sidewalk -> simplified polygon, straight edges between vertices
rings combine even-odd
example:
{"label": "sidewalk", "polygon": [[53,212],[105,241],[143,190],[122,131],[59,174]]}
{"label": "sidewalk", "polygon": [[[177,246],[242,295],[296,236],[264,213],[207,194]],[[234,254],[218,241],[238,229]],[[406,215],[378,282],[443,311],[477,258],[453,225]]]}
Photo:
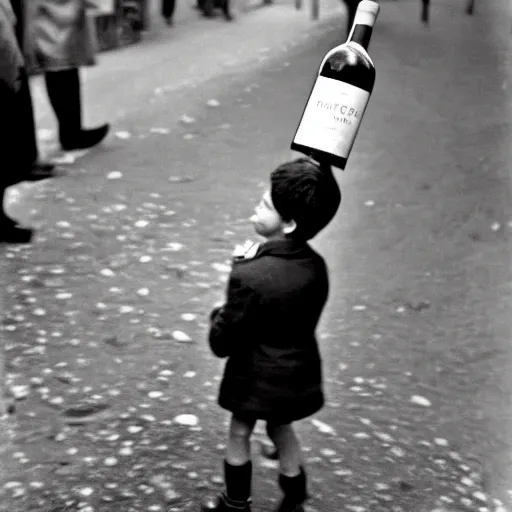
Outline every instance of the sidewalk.
{"label": "sidewalk", "polygon": [[[148,480],[155,473],[173,477],[186,505],[204,493],[203,483],[219,485],[218,463],[224,438],[223,415],[215,403],[218,368],[205,343],[205,319],[211,305],[224,288],[225,267],[235,241],[246,239],[246,208],[271,165],[284,154],[313,69],[325,48],[335,41],[342,14],[328,19],[323,5],[319,24],[310,21],[309,14],[282,3],[250,13],[230,25],[221,20],[191,20],[190,25],[151,32],[142,44],[101,55],[99,67],[85,71],[86,122],[113,121],[113,137],[63,177],[41,185],[38,197],[21,205],[27,210],[35,202],[42,225],[33,246],[8,250],[3,261],[5,313],[9,320],[9,363],[20,353],[15,371],[33,379],[33,388],[13,419],[33,436],[29,444],[24,437],[11,461],[9,496],[17,496],[8,512],[48,511],[71,499],[85,503],[122,494],[118,501],[95,510],[169,510],[146,503],[162,489]],[[506,260],[510,147],[504,140],[510,121],[503,109],[510,104],[506,40],[510,40],[509,19],[498,17],[496,4],[482,4],[475,18],[465,17],[462,4],[439,0],[433,3],[430,28],[419,25],[419,0],[385,1],[371,50],[380,75],[349,171],[339,176],[344,188],[344,207],[319,243],[332,267],[332,294],[320,333],[324,344],[328,395],[333,398],[318,417],[340,435],[322,435],[307,421],[299,427],[309,446],[307,463],[315,466],[311,486],[321,511],[389,509],[409,512],[454,510],[436,499],[451,499],[458,510],[471,493],[493,496],[497,486],[471,456],[476,449],[488,450],[486,431],[476,432],[477,412],[497,422],[495,433],[505,442],[495,446],[495,462],[480,457],[496,474],[511,461],[505,443],[509,438],[507,358],[510,336],[503,330],[503,398],[492,401],[502,365],[483,378],[490,350],[497,345],[490,334],[478,330],[488,317],[490,331],[508,313],[502,296],[479,309],[471,303],[494,293],[492,283],[509,283]],[[61,411],[82,401],[111,405],[106,416],[79,428],[61,427]],[[272,468],[258,460],[254,494],[267,511],[277,493]],[[439,387],[430,408],[409,403],[410,395],[430,379]],[[35,81],[39,129],[54,128],[43,88]],[[199,430],[178,428],[172,418],[183,411],[199,418]],[[55,507],[23,508],[23,491],[39,501],[55,497]],[[431,306],[423,311],[401,307],[405,300],[428,298]],[[184,139],[195,128],[179,124],[180,112],[196,117],[197,137]],[[117,130],[132,130],[131,140],[116,139]],[[305,51],[284,53],[309,38]],[[468,334],[474,338],[469,355],[462,344]],[[386,449],[386,435],[395,438],[394,451]],[[446,365],[441,376],[433,369],[439,359]],[[194,502],[180,508],[176,512],[196,511]],[[210,97],[219,100],[219,109],[205,105]],[[168,134],[151,133],[151,127],[167,128]],[[359,412],[373,421],[359,422]],[[473,479],[467,486],[466,469]],[[501,229],[490,228],[497,219]]]}
{"label": "sidewalk", "polygon": [[[180,91],[194,89],[204,82],[211,81],[223,75],[234,74],[263,65],[271,58],[277,58],[313,35],[321,34],[328,22],[344,23],[343,10],[338,0],[325,0],[320,12],[320,20],[312,22],[309,7],[306,3],[301,11],[296,11],[292,0],[278,0],[270,6],[244,11],[239,4],[242,0],[235,0],[233,10],[236,20],[229,24],[220,17],[212,20],[204,19],[193,7],[194,0],[183,0],[177,3],[174,27],[165,26],[159,16],[159,0],[153,0],[151,4],[151,24],[140,43],[99,54],[97,67],[82,69],[84,123],[90,125],[107,120],[113,125],[111,138],[115,138],[115,131],[125,129],[125,124],[145,111],[147,105]],[[53,157],[57,151],[55,136],[55,121],[46,94],[43,76],[31,77],[31,83],[41,155]],[[23,200],[24,188],[31,196],[31,190],[38,190],[39,185],[26,183],[8,190],[7,208],[14,217],[22,219],[31,216]],[[6,462],[0,466],[0,484],[4,482],[9,472],[5,455],[9,448],[9,431],[6,426],[4,394],[0,392],[0,458]],[[2,350],[0,354],[0,381],[3,389],[5,369]],[[5,294],[1,293],[0,300],[2,307]],[[2,493],[0,488],[0,510]],[[4,264],[2,274],[6,275]]]}

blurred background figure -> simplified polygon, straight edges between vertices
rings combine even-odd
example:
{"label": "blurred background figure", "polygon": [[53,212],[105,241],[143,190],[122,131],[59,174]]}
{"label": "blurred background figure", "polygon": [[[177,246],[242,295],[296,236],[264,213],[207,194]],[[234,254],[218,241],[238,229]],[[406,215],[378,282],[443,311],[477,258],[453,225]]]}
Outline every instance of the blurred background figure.
{"label": "blurred background figure", "polygon": [[173,17],[175,9],[175,0],[162,0],[161,9],[162,16],[165,21],[167,25],[171,26],[173,23]]}
{"label": "blurred background figure", "polygon": [[360,0],[342,0],[346,8],[347,16],[347,34],[349,33],[352,27],[357,9]]}
{"label": "blurred background figure", "polygon": [[24,41],[24,49],[27,65],[44,73],[48,96],[58,122],[60,144],[63,150],[73,150],[89,148],[98,144],[105,138],[109,130],[109,124],[90,129],[83,129],[82,123],[81,86],[79,67],[95,65],[96,42],[92,24],[89,22],[86,9],[96,7],[92,0],[24,0],[26,9],[27,28]]}
{"label": "blurred background figure", "polygon": [[5,191],[7,187],[25,179],[24,172],[29,170],[26,168],[18,168],[17,159],[23,153],[25,149],[18,138],[16,127],[16,122],[18,115],[16,98],[21,86],[21,75],[24,64],[22,55],[16,39],[14,26],[16,21],[9,0],[0,0],[0,143],[2,163],[2,171],[0,175],[0,242],[15,243],[26,243],[31,241],[32,231],[18,225],[16,221],[8,216],[4,209],[4,201]]}
{"label": "blurred background figure", "polygon": [[202,12],[204,16],[210,18],[214,17],[214,9],[216,8],[220,9],[223,14],[224,18],[228,21],[234,20],[230,10],[230,0],[198,0],[197,6]]}

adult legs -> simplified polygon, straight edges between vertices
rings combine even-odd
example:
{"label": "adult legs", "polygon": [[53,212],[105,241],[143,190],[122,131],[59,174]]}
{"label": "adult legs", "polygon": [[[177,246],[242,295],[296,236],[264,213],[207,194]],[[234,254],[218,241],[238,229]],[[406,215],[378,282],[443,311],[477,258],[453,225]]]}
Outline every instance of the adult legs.
{"label": "adult legs", "polygon": [[[17,95],[19,126],[20,129],[19,136],[24,146],[24,150],[23,155],[19,155],[19,162],[20,166],[26,166],[27,171],[30,175],[26,178],[32,180],[49,178],[53,176],[52,172],[54,165],[48,162],[39,161],[33,106],[29,84],[29,79],[25,69],[20,71],[20,79],[21,85]],[[16,39],[19,47],[23,52],[26,25],[25,14],[25,5],[24,0],[11,0],[11,5],[17,21],[15,29]]]}
{"label": "adult legs", "polygon": [[50,71],[45,73],[45,81],[49,99],[58,121],[59,129],[59,137],[61,145],[64,150],[85,149],[95,146],[103,140],[109,131],[109,125],[105,124],[93,129],[82,129],[81,87],[78,67],[59,71]]}
{"label": "adult legs", "polygon": [[[17,115],[16,93],[4,86],[0,82],[0,110],[2,114],[0,117],[0,141],[2,141],[2,170],[0,174],[0,243],[26,243],[30,242],[32,235],[32,230],[20,227],[15,220],[9,217],[4,207],[5,193],[7,187],[18,182],[23,180],[26,173],[26,169],[20,168],[20,164],[18,160],[19,153],[24,151],[22,145],[20,149],[20,145],[18,138],[18,130],[17,123],[19,119]],[[22,175],[18,176],[21,170]]]}
{"label": "adult legs", "polygon": [[168,25],[172,25],[173,17],[175,9],[175,0],[162,0],[162,16]]}

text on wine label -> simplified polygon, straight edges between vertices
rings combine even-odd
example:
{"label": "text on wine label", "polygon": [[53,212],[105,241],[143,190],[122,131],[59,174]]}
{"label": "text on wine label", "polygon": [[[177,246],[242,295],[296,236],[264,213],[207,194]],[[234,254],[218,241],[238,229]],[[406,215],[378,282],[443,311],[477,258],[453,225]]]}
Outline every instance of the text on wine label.
{"label": "text on wine label", "polygon": [[[346,118],[352,118],[350,117],[358,118],[360,114],[358,110],[348,105],[344,104],[328,102],[325,102],[318,99],[317,104],[317,108],[329,110],[337,112]],[[336,121],[341,119],[335,116]]]}

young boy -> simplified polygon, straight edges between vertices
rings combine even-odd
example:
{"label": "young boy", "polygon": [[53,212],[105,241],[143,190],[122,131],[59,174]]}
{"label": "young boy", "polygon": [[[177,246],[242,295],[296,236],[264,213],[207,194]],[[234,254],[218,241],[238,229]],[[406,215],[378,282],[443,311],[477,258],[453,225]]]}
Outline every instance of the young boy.
{"label": "young boy", "polygon": [[270,191],[265,192],[251,220],[257,233],[267,240],[258,247],[254,246],[243,256],[235,258],[228,285],[226,303],[212,311],[209,344],[216,357],[227,358],[218,404],[232,413],[224,465],[226,491],[214,502],[204,502],[200,510],[218,512],[239,511],[250,512],[252,465],[250,457],[250,437],[257,419],[266,420],[266,430],[277,449],[280,466],[279,484],[285,495],[277,512],[300,512],[307,497],[306,476],[301,460],[300,447],[291,423],[316,413],[323,405],[321,359],[315,335],[315,330],[328,296],[328,273],[323,259],[306,243],[326,226],[335,215],[341,200],[340,190],[329,166],[321,166],[306,158],[300,158],[280,166],[270,174]]}

